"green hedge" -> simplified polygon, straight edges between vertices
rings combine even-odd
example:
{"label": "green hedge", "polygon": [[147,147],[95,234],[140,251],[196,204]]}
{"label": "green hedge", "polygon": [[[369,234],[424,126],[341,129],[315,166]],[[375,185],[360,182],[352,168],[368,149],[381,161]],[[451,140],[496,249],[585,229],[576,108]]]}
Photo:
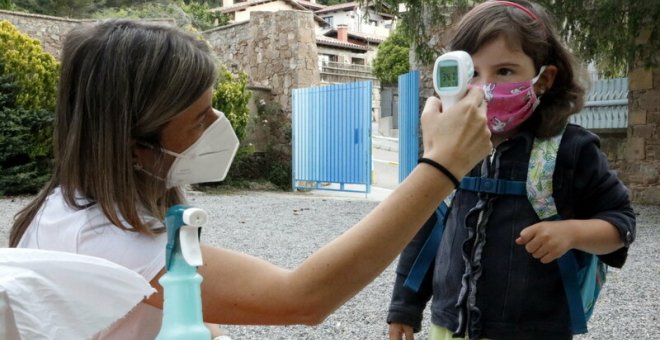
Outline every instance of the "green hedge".
{"label": "green hedge", "polygon": [[55,103],[59,64],[52,56],[44,52],[39,42],[21,33],[7,21],[0,21],[0,195],[28,194],[37,192],[48,179],[51,173],[53,114]]}
{"label": "green hedge", "polygon": [[249,110],[248,106],[252,93],[247,89],[248,81],[248,77],[246,73],[242,72],[238,75],[234,75],[223,66],[221,66],[219,72],[218,83],[214,91],[213,102],[213,107],[223,112],[231,123],[240,141],[244,139],[249,118]]}
{"label": "green hedge", "polygon": [[18,86],[12,80],[12,76],[5,73],[0,73],[0,195],[11,195],[36,193],[44,184],[48,180],[51,173],[51,153],[53,112],[43,109],[24,109],[16,104]]}
{"label": "green hedge", "polygon": [[11,80],[17,85],[16,105],[24,109],[45,109],[53,112],[55,105],[59,65],[55,58],[44,51],[39,41],[31,38],[20,32],[8,21],[0,21],[0,63],[3,67],[2,73],[12,76]]}

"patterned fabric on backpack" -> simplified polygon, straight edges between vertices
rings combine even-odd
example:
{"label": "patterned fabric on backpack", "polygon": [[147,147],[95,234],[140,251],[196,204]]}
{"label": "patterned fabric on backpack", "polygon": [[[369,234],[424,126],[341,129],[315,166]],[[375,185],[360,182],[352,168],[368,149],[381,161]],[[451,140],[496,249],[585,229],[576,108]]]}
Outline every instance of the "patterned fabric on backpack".
{"label": "patterned fabric on backpack", "polygon": [[[586,324],[593,312],[595,304],[606,278],[607,266],[595,255],[575,250],[570,250],[558,261],[568,300],[571,317],[573,334],[581,334],[587,332]],[[534,209],[541,220],[561,220],[552,195],[553,191],[552,179],[556,164],[556,159],[563,135],[563,131],[559,135],[545,139],[535,138],[530,158],[527,181],[527,196]]]}
{"label": "patterned fabric on backpack", "polygon": [[556,163],[556,158],[564,131],[556,136],[546,139],[535,139],[530,156],[527,179],[527,195],[529,200],[540,219],[544,220],[552,218],[558,214],[553,196],[553,175]]}

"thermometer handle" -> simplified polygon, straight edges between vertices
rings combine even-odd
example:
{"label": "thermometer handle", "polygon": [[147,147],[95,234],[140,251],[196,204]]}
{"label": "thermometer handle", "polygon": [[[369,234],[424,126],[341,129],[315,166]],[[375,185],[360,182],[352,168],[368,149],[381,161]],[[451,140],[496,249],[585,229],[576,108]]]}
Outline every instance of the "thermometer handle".
{"label": "thermometer handle", "polygon": [[458,101],[459,97],[455,96],[448,96],[446,97],[442,96],[441,99],[442,107],[442,111],[445,112]]}

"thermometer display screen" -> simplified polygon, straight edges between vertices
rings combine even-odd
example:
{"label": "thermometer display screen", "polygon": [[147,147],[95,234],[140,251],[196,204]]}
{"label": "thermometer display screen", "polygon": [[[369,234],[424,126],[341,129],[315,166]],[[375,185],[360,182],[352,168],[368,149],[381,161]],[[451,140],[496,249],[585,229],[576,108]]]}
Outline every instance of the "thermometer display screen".
{"label": "thermometer display screen", "polygon": [[455,66],[443,66],[439,67],[439,76],[440,82],[439,87],[458,87],[458,65]]}

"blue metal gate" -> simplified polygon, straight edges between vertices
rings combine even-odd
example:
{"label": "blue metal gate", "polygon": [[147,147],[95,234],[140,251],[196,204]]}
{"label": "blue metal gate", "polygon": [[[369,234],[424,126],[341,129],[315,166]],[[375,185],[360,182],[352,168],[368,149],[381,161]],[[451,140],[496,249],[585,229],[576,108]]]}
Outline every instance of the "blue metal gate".
{"label": "blue metal gate", "polygon": [[292,185],[293,189],[312,189],[363,192],[368,193],[371,189],[371,139],[372,81],[368,81],[311,88],[293,89],[292,130]]}
{"label": "blue metal gate", "polygon": [[398,80],[399,88],[399,105],[398,109],[399,113],[398,121],[399,127],[399,182],[403,181],[415,167],[417,162],[419,150],[419,84],[420,78],[419,71],[413,71],[399,76]]}

